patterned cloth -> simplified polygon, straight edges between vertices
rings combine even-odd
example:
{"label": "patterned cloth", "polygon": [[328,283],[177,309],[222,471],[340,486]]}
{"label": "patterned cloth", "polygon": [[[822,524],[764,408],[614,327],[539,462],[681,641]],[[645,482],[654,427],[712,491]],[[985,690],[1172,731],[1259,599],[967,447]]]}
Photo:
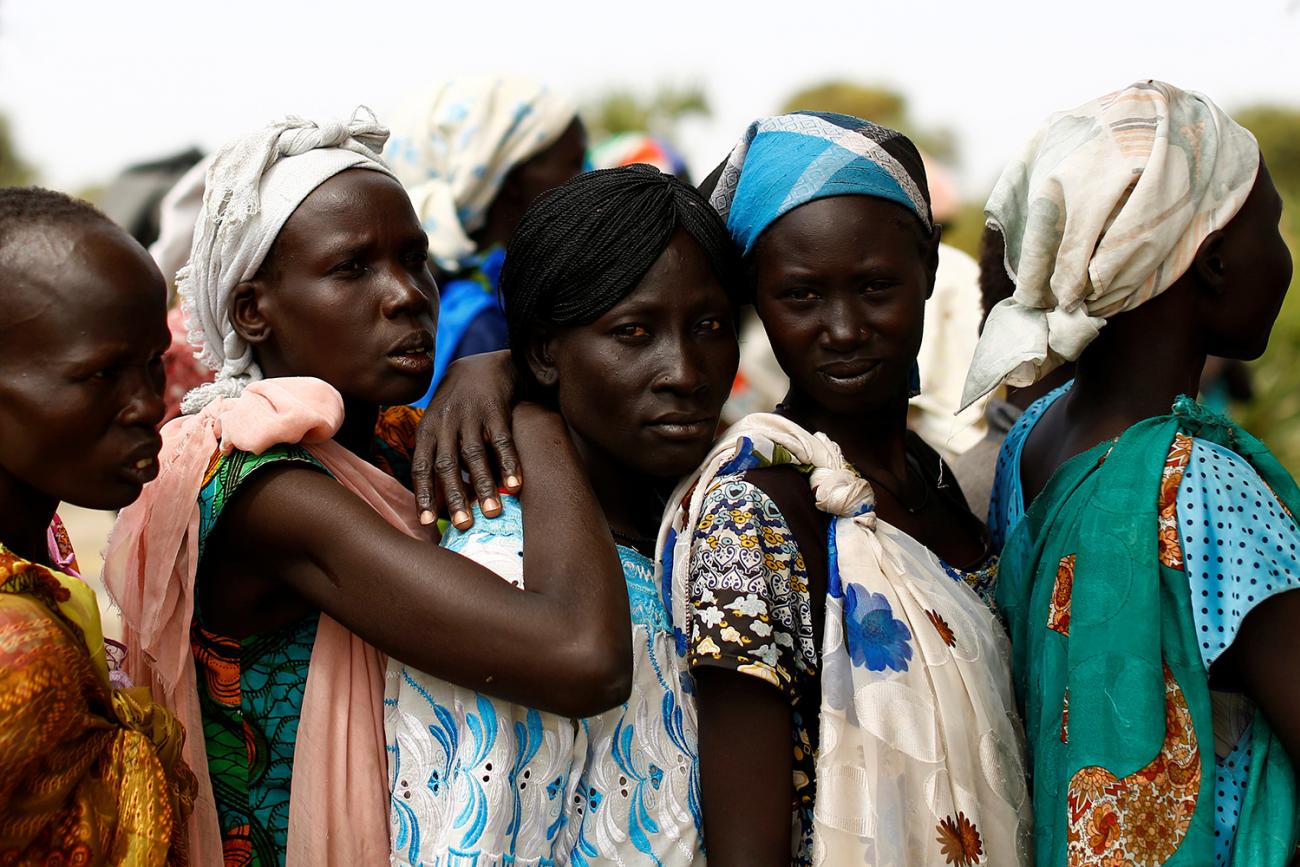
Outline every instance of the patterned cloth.
{"label": "patterned cloth", "polygon": [[467,78],[445,82],[431,89],[394,118],[392,138],[384,155],[408,192],[429,238],[431,256],[441,269],[452,274],[464,269],[478,251],[470,236],[481,227],[506,175],[516,166],[543,151],[559,139],[577,116],[574,102],[537,82],[513,77]]}
{"label": "patterned cloth", "polygon": [[[317,612],[276,632],[235,639],[204,628],[201,610],[197,606],[190,640],[200,684],[200,699],[209,765],[227,865],[283,865],[287,845],[294,750],[314,641],[320,616]],[[213,456],[199,494],[199,560],[222,513],[242,484],[264,467],[292,462],[327,472],[323,465],[300,445],[278,445],[256,455],[237,450]],[[400,480],[409,481],[410,450],[419,413],[406,406],[382,412],[376,431],[376,464]]]}
{"label": "patterned cloth", "polygon": [[[776,415],[748,416],[724,434],[698,474],[683,481],[660,533],[662,586],[680,654],[695,664],[721,664],[765,680],[790,693],[820,667],[821,684],[815,764],[816,800],[809,833],[802,830],[797,859],[814,864],[854,864],[1027,863],[1029,816],[1019,737],[1009,675],[1009,648],[998,622],[969,586],[925,547],[876,516],[871,486],[851,469],[834,443]],[[752,468],[784,464],[806,468],[817,508],[832,517],[828,537],[828,586],[822,647],[814,649],[808,614],[806,574],[775,509],[734,479]]]}
{"label": "patterned cloth", "polygon": [[95,593],[78,578],[29,562],[0,545],[0,864],[92,864],[155,865],[187,863],[182,829],[193,802],[196,784],[180,753],[185,734],[178,722],[141,689],[124,690],[111,688]]}
{"label": "patterned cloth", "polygon": [[1026,514],[1018,474],[1020,454],[1034,423],[1068,385],[1032,405],[1004,442],[991,523],[1008,538],[997,595],[1011,625],[1017,686],[1024,703],[1035,787],[1039,864],[1286,864],[1295,849],[1298,826],[1295,775],[1290,760],[1246,696],[1209,689],[1209,667],[1233,642],[1247,613],[1267,598],[1300,587],[1300,532],[1288,507],[1300,501],[1294,482],[1256,439],[1181,397],[1170,416],[1150,419],[1064,464]]}
{"label": "patterned cloth", "polygon": [[592,149],[591,158],[594,167],[598,169],[637,164],[648,164],[667,174],[674,175],[685,180],[688,174],[688,168],[684,158],[678,150],[664,138],[643,132],[625,132],[610,137]]}
{"label": "patterned cloth", "polygon": [[961,399],[963,408],[1004,381],[1013,386],[1030,386],[1064,362],[1076,360],[1110,317],[1137,307],[1164,291],[1185,273],[1205,237],[1229,223],[1248,196],[1258,171],[1260,155],[1254,137],[1204,96],[1157,81],[1143,81],[1049,118],[1018,157],[1005,168],[986,205],[987,223],[1005,238],[1007,272],[1016,284],[1015,293],[990,310]]}
{"label": "patterned cloth", "polygon": [[[391,832],[394,864],[552,865],[639,864],[684,865],[702,862],[694,703],[687,699],[664,608],[654,581],[652,561],[630,549],[619,547],[632,615],[633,689],[626,704],[580,721],[512,704],[443,682],[391,660],[385,702],[392,795]],[[487,520],[475,506],[475,522],[471,530],[450,532],[443,543],[522,588],[523,518],[517,499],[505,495],[502,516]]]}
{"label": "patterned cloth", "polygon": [[710,202],[727,223],[731,235],[746,256],[760,235],[771,223],[794,208],[814,200],[841,195],[868,195],[894,202],[913,212],[927,229],[933,225],[921,157],[909,140],[898,132],[855,117],[822,112],[799,112],[755,120],[722,166]]}

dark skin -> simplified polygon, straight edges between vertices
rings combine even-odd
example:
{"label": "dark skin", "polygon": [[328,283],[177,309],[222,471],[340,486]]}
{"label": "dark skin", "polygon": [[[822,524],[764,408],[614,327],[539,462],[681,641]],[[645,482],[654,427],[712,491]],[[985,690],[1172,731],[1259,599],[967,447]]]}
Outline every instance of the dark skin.
{"label": "dark skin", "polygon": [[[522,484],[522,473],[510,431],[510,400],[477,393],[470,387],[475,399],[468,403],[433,401],[421,424],[412,476],[422,523],[431,524],[437,511],[445,511],[456,528],[466,529],[473,524],[470,501],[461,477],[462,465],[469,474],[475,496],[484,514],[492,518],[500,513],[497,478],[509,493],[518,493]],[[584,125],[576,116],[564,133],[547,148],[510,170],[485,217],[485,224],[472,236],[479,250],[506,243],[529,205],[538,197],[582,172],[588,139]],[[460,393],[462,378],[472,384],[487,370],[499,379],[506,375],[513,391],[514,370],[505,351],[490,360],[459,359],[449,367],[439,388],[445,393]]]}
{"label": "dark skin", "polygon": [[[630,689],[630,637],[627,596],[618,557],[560,418],[536,406],[522,406],[513,416],[520,458],[534,482],[523,496],[530,545],[523,561],[527,591],[519,592],[491,572],[458,555],[400,533],[330,476],[300,465],[270,466],[244,484],[224,511],[198,570],[200,602],[206,626],[234,638],[284,628],[315,611],[325,612],[382,651],[437,677],[518,703],[570,716],[589,716],[624,701]],[[231,322],[253,348],[265,376],[318,376],[340,390],[347,418],[334,440],[363,458],[370,458],[378,407],[414,401],[429,385],[435,288],[427,263],[427,239],[400,184],[378,172],[355,169],[331,177],[302,202],[284,226],[261,273],[234,290]]]}
{"label": "dark skin", "polygon": [[734,307],[698,244],[686,232],[678,232],[634,290],[598,319],[587,325],[539,329],[532,337],[527,354],[531,375],[555,402],[567,424],[608,523],[622,538],[641,541],[635,546],[650,557],[668,493],[682,476],[695,469],[708,453],[738,362]]}
{"label": "dark skin", "polygon": [[[1207,355],[1250,361],[1263,354],[1292,276],[1292,260],[1279,230],[1282,202],[1262,160],[1258,177],[1248,198],[1230,224],[1206,237],[1187,272],[1158,297],[1109,321],[1078,361],[1074,388],[1045,412],[1026,441],[1021,469],[1026,501],[1032,501],[1062,463],[1120,434],[1143,419],[1166,414],[1178,394],[1196,394]],[[1232,647],[1211,666],[1210,681],[1215,688],[1241,690],[1257,704],[1293,761],[1300,761],[1300,692],[1293,677],[1294,661],[1300,657],[1300,636],[1294,626],[1300,619],[1300,593],[1290,592],[1271,597],[1248,614]]]}
{"label": "dark skin", "polygon": [[6,295],[0,309],[0,541],[21,557],[50,567],[45,533],[61,501],[93,509],[118,509],[136,500],[143,485],[157,475],[160,438],[154,429],[163,416],[162,354],[170,342],[166,321],[166,286],[157,268],[141,246],[109,221],[94,219],[56,226],[37,226],[17,232],[0,255],[0,282]]}
{"label": "dark skin", "polygon": [[[920,347],[925,302],[933,289],[939,232],[926,233],[908,210],[885,200],[860,195],[815,200],[788,212],[763,232],[752,254],[756,308],[792,388],[778,411],[809,430],[822,432],[839,444],[848,460],[873,484],[880,516],[959,568],[979,565],[989,554],[983,529],[951,482],[940,488],[939,458],[906,430],[910,372]],[[750,676],[718,669],[698,671],[701,780],[710,863],[724,865],[788,865],[791,851],[791,714],[788,700],[770,685]],[[785,514],[810,571],[810,597],[821,598],[826,591],[825,516],[818,514],[806,478],[789,467],[747,473],[747,478],[771,496]],[[735,791],[749,792],[743,814],[733,809]],[[814,626],[821,630],[821,610]]]}

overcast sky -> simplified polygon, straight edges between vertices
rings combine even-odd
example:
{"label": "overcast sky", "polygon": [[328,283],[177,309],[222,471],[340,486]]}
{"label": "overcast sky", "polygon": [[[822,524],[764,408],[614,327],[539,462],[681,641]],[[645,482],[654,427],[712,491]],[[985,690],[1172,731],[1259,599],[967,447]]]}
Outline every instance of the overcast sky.
{"label": "overcast sky", "polygon": [[714,109],[712,119],[687,124],[681,142],[699,177],[721,157],[752,117],[771,112],[798,86],[834,77],[889,84],[906,92],[918,121],[955,129],[965,158],[958,177],[968,192],[985,191],[1004,162],[1043,117],[1140,78],[1155,77],[1205,92],[1229,109],[1264,100],[1300,104],[1300,0],[981,0],[879,3],[875,0],[750,0],[663,0],[647,3],[481,0],[381,2],[331,0],[0,0],[0,109],[9,114],[21,153],[39,167],[45,184],[69,189],[104,180],[126,164],[198,144],[206,149],[285,113],[344,116],[359,102],[384,112],[430,81],[465,72],[505,71],[532,75],[584,97],[612,84],[648,89],[660,81],[704,84]]}

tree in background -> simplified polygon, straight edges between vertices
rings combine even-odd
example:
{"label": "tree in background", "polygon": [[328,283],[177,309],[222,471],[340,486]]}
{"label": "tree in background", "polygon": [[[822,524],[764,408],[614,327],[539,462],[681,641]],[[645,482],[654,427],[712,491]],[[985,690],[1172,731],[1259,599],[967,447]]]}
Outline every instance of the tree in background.
{"label": "tree in background", "polygon": [[840,113],[862,118],[904,133],[922,150],[941,162],[952,164],[958,162],[958,148],[956,135],[950,129],[925,127],[917,124],[910,116],[906,96],[886,86],[868,85],[842,80],[833,80],[802,89],[791,95],[779,109],[780,113],[807,110]]}
{"label": "tree in background", "polygon": [[647,98],[627,88],[610,89],[590,100],[580,113],[594,143],[615,135],[630,132],[647,132],[670,139],[678,122],[691,115],[706,117],[711,113],[704,89],[696,85],[679,86],[661,83]]}
{"label": "tree in background", "polygon": [[[1251,366],[1254,374],[1254,399],[1251,403],[1233,407],[1233,413],[1245,427],[1265,441],[1290,471],[1300,473],[1300,276],[1293,276],[1291,288],[1275,326],[1266,354]],[[1300,261],[1300,109],[1274,106],[1257,106],[1233,113],[1233,117],[1255,134],[1272,177],[1284,201],[1283,232],[1294,258]]]}
{"label": "tree in background", "polygon": [[0,187],[28,185],[35,180],[35,171],[17,152],[13,142],[8,120],[0,114]]}

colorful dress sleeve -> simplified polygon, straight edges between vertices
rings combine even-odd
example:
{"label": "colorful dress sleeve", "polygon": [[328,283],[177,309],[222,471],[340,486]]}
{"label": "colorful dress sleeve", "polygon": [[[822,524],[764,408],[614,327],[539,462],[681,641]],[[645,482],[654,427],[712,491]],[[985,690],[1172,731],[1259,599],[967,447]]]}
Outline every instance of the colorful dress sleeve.
{"label": "colorful dress sleeve", "polygon": [[1034,426],[1050,406],[1072,386],[1073,379],[1030,405],[1010,429],[999,451],[991,493],[987,521],[991,543],[995,552],[1000,552],[1011,532],[1024,516],[1027,505],[1024,501],[1020,471],[1021,459],[1024,445]]}
{"label": "colorful dress sleeve", "polygon": [[696,531],[690,568],[689,602],[692,626],[687,649],[688,667],[720,666],[759,678],[782,690],[793,703],[798,697],[795,682],[818,669],[806,568],[791,529],[772,498],[739,475],[716,478],[705,499]]}
{"label": "colorful dress sleeve", "polygon": [[411,406],[394,406],[381,410],[376,427],[374,464],[408,488],[411,488],[411,473],[417,428],[424,411]]}

